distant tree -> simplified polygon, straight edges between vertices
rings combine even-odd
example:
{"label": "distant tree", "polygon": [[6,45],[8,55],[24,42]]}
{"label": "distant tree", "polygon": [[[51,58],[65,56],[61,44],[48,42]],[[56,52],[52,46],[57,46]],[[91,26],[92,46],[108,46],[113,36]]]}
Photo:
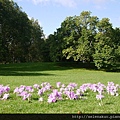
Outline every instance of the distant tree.
{"label": "distant tree", "polygon": [[113,32],[113,39],[115,47],[115,62],[120,62],[120,28],[115,28]]}
{"label": "distant tree", "polygon": [[31,33],[30,43],[29,52],[28,51],[29,55],[29,61],[43,61],[43,56],[44,58],[43,53],[43,48],[45,40],[44,42],[44,36],[43,31],[39,24],[38,20],[34,20],[34,18],[32,18],[31,21],[32,26]]}
{"label": "distant tree", "polygon": [[99,21],[97,25],[98,31],[98,32],[95,37],[95,44],[94,42],[95,54],[93,56],[95,64],[97,67],[99,69],[103,67],[107,67],[107,68],[114,64],[115,52],[114,47],[115,49],[115,46],[113,40],[112,32],[113,32],[112,24],[110,22],[109,24],[109,19],[107,18],[103,18],[103,19]]}

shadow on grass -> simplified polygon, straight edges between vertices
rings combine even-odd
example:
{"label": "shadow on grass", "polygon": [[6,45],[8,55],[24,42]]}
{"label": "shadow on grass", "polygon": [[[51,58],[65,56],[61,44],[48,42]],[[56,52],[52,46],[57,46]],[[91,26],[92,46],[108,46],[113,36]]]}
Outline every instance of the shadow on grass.
{"label": "shadow on grass", "polygon": [[62,66],[67,67],[70,69],[76,69],[74,68],[78,69],[76,68],[80,69],[78,68],[84,69],[93,70],[97,70],[97,68],[96,68],[94,63],[89,63],[75,62],[61,62],[56,64],[58,64],[58,66],[64,67]]}
{"label": "shadow on grass", "polygon": [[106,69],[106,72],[120,72],[120,63],[115,63],[117,64],[112,67],[108,69]]}
{"label": "shadow on grass", "polygon": [[60,68],[56,67],[53,63],[16,63],[14,64],[0,64],[0,75],[3,76],[49,76],[54,74],[42,73],[42,71],[56,70]]}
{"label": "shadow on grass", "polygon": [[0,75],[3,76],[50,76],[54,74],[41,73],[27,72],[25,72],[25,73],[21,71],[22,72],[12,71],[2,71],[4,72],[0,72]]}
{"label": "shadow on grass", "polygon": [[[80,63],[72,62],[56,62],[58,63],[50,62],[41,62],[37,63],[23,63],[7,64],[0,64],[0,75],[3,76],[43,76],[41,75],[46,76],[50,76],[55,74],[53,74],[41,73],[44,71],[62,70],[75,69],[79,69],[79,68],[91,70],[97,70],[97,69],[94,64],[95,63],[82,63],[78,62]],[[110,71],[112,70],[108,71],[106,70],[108,72],[117,72],[115,71],[116,69],[114,68],[113,67],[114,71]],[[116,71],[119,72],[119,69]],[[118,68],[120,68],[119,66]]]}
{"label": "shadow on grass", "polygon": [[112,102],[106,102],[108,103],[104,103],[107,105],[115,104]]}

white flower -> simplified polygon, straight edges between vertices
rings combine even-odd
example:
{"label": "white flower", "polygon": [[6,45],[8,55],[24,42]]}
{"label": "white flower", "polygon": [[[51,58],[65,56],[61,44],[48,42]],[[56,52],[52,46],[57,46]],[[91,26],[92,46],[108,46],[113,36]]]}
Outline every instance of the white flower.
{"label": "white flower", "polygon": [[40,96],[39,101],[42,102],[43,100],[42,96],[41,98]]}
{"label": "white flower", "polygon": [[6,100],[9,96],[9,92],[8,94],[5,93],[2,99],[2,100]]}

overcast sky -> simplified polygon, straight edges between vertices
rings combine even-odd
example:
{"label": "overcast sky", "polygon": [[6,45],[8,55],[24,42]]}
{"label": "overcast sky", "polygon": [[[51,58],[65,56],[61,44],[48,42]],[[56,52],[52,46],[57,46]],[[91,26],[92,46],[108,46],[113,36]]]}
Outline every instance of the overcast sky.
{"label": "overcast sky", "polygon": [[46,36],[53,33],[57,30],[56,29],[60,27],[61,23],[62,22],[64,21],[66,17],[70,16],[79,15],[83,11],[89,11],[93,12],[90,14],[96,16],[100,19],[105,18],[103,17],[109,18],[111,23],[112,23],[113,27],[120,27],[120,0],[14,0],[21,8],[22,6],[22,10],[27,13],[27,14],[30,18],[32,17],[39,20],[40,26],[42,26],[43,30],[46,35]]}

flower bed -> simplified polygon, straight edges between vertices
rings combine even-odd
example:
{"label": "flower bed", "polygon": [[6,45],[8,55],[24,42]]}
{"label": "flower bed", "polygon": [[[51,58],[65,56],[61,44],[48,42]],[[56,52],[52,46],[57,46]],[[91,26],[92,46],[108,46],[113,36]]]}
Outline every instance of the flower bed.
{"label": "flower bed", "polygon": [[[74,100],[87,99],[87,94],[90,91],[94,92],[96,95],[96,99],[100,101],[99,105],[102,105],[102,99],[105,97],[106,93],[113,96],[119,96],[119,93],[118,93],[120,86],[119,84],[116,84],[112,82],[108,82],[107,86],[101,83],[100,82],[96,84],[86,83],[80,86],[77,85],[79,84],[74,83],[70,83],[67,85],[60,83],[62,82],[57,82],[55,87],[50,84],[51,83],[45,82],[40,85],[39,84],[35,84],[32,86],[20,85],[20,86],[15,88],[13,92],[13,94],[16,94],[16,97],[21,97],[23,101],[24,100],[28,100],[29,102],[32,101],[32,95],[35,94],[36,94],[39,102],[41,102],[45,101],[44,99],[45,95],[47,97],[47,101],[45,102],[52,103],[57,102],[61,100]],[[0,100],[7,100],[10,96],[10,87],[8,86],[0,85]]]}

